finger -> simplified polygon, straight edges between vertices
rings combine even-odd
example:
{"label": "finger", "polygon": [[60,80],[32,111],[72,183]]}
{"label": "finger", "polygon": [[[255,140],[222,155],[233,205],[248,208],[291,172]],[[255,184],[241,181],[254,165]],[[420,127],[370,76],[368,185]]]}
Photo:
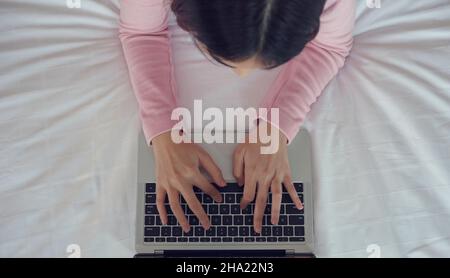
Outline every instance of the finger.
{"label": "finger", "polygon": [[254,229],[256,233],[261,233],[262,227],[262,223],[264,215],[264,211],[267,203],[268,191],[268,186],[264,184],[262,184],[258,186],[257,199],[256,197],[254,216]]}
{"label": "finger", "polygon": [[189,232],[190,228],[189,222],[188,222],[183,210],[180,204],[179,197],[179,193],[175,190],[170,190],[168,193],[170,207],[178,221],[180,225],[185,233]]}
{"label": "finger", "polygon": [[208,217],[201,204],[192,190],[186,190],[182,192],[182,194],[192,212],[196,215],[202,225],[206,230],[210,228],[210,222]]}
{"label": "finger", "polygon": [[289,194],[292,200],[296,206],[299,210],[303,209],[303,205],[300,199],[293,183],[289,175],[284,178],[284,186]]}
{"label": "finger", "polygon": [[282,199],[282,186],[280,182],[273,182],[271,185],[272,198],[271,219],[271,223],[274,225],[278,225],[279,221],[281,203]]}
{"label": "finger", "polygon": [[162,183],[158,183],[156,186],[156,200],[157,210],[158,210],[161,221],[164,225],[167,225],[168,220],[167,219],[167,212],[165,207],[166,191],[162,185],[160,184]]}
{"label": "finger", "polygon": [[199,188],[205,193],[213,198],[216,202],[221,203],[222,201],[222,197],[220,193],[200,172],[198,172],[195,178],[195,186]]}
{"label": "finger", "polygon": [[203,167],[208,173],[216,184],[222,187],[226,186],[226,182],[223,177],[222,173],[220,169],[213,160],[207,152],[200,148],[199,149],[199,153],[198,158],[199,156],[200,163]]}
{"label": "finger", "polygon": [[256,177],[254,170],[252,172],[249,170],[245,170],[245,182],[244,191],[240,206],[242,210],[243,209],[250,203],[254,200],[255,196],[256,186],[256,180],[255,175]]}
{"label": "finger", "polygon": [[233,175],[234,175],[239,186],[243,186],[244,184],[244,152],[242,148],[238,147],[234,150],[233,157]]}

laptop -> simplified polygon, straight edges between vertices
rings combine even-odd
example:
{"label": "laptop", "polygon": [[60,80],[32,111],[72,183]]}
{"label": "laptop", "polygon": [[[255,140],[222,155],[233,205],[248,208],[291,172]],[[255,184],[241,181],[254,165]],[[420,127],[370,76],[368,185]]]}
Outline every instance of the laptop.
{"label": "laptop", "polygon": [[270,223],[270,214],[271,198],[270,193],[263,221],[263,226],[261,234],[255,234],[253,227],[253,216],[254,202],[241,212],[239,205],[244,189],[238,186],[232,174],[232,155],[236,144],[200,144],[208,152],[221,169],[227,184],[225,188],[220,189],[224,201],[218,205],[210,197],[199,190],[194,191],[210,218],[211,226],[210,230],[204,230],[195,216],[184,202],[182,206],[191,225],[190,233],[185,234],[168,208],[168,225],[162,225],[156,206],[154,163],[152,151],[148,147],[142,134],[139,139],[138,158],[138,185],[136,231],[136,257],[175,257],[180,258],[215,257],[230,257],[234,258],[245,257],[259,258],[280,257],[314,257],[313,250],[314,237],[313,232],[313,219],[311,142],[308,132],[302,129],[288,148],[293,181],[304,207],[301,211],[297,210],[284,189],[279,224],[275,226]]}

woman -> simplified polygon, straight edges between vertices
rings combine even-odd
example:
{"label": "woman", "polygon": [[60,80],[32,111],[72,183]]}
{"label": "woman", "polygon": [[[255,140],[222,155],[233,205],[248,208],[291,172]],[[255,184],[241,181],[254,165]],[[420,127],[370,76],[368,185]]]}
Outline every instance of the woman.
{"label": "woman", "polygon": [[121,7],[120,37],[130,72],[131,81],[140,107],[140,114],[147,142],[152,145],[156,162],[157,184],[157,206],[163,224],[167,223],[167,214],[164,202],[167,195],[170,207],[185,232],[191,228],[178,201],[181,194],[206,230],[210,227],[209,219],[193,191],[194,184],[218,202],[223,201],[219,191],[200,173],[199,168],[204,167],[218,186],[226,186],[220,170],[208,154],[198,145],[185,143],[175,144],[171,139],[171,129],[176,123],[171,120],[172,111],[176,108],[176,85],[174,79],[168,30],[168,13],[170,9],[174,12],[179,26],[190,33],[199,49],[208,57],[231,69],[240,76],[244,77],[255,69],[270,69],[283,67],[260,107],[279,109],[279,125],[272,123],[270,118],[261,119],[268,122],[271,130],[279,131],[280,146],[277,153],[264,155],[260,153],[261,141],[255,144],[245,143],[238,146],[234,152],[233,171],[237,181],[242,187],[245,183],[241,209],[255,200],[254,227],[256,233],[261,233],[263,216],[269,190],[273,195],[271,217],[272,224],[278,223],[280,209],[282,186],[286,188],[298,209],[303,208],[292,183],[287,151],[288,142],[294,138],[308,111],[327,84],[344,64],[352,45],[352,33],[355,4],[352,0],[173,0],[123,0]]}

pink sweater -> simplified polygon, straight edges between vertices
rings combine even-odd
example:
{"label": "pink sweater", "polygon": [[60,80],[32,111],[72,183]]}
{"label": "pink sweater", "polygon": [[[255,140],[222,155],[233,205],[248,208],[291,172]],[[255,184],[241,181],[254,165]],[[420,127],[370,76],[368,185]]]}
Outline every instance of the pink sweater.
{"label": "pink sweater", "polygon": [[[143,126],[143,130],[148,143],[156,136],[169,130],[176,124],[171,118],[172,110],[177,107],[177,95],[170,47],[168,25],[168,15],[170,8],[170,1],[164,0],[122,0],[120,19],[120,38],[129,70],[132,85],[139,104],[140,116]],[[324,12],[321,17],[321,26],[318,36],[306,46],[300,54],[285,65],[275,81],[269,89],[260,107],[271,108],[279,108],[279,128],[290,141],[294,138],[311,106],[317,99],[323,90],[344,64],[346,58],[349,54],[353,41],[352,32],[354,23],[355,7],[355,0],[327,0]]]}

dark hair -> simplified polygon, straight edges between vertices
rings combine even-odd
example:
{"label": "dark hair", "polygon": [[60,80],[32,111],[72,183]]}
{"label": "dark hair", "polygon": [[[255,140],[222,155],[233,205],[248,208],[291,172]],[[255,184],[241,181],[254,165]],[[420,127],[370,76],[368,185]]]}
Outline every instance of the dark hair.
{"label": "dark hair", "polygon": [[205,46],[209,55],[222,64],[224,60],[238,62],[256,56],[265,67],[272,68],[282,65],[301,53],[307,43],[311,41],[317,35],[320,25],[320,17],[323,11],[326,0],[173,0],[171,7],[177,18],[178,25],[183,29],[191,33],[194,38]]}

